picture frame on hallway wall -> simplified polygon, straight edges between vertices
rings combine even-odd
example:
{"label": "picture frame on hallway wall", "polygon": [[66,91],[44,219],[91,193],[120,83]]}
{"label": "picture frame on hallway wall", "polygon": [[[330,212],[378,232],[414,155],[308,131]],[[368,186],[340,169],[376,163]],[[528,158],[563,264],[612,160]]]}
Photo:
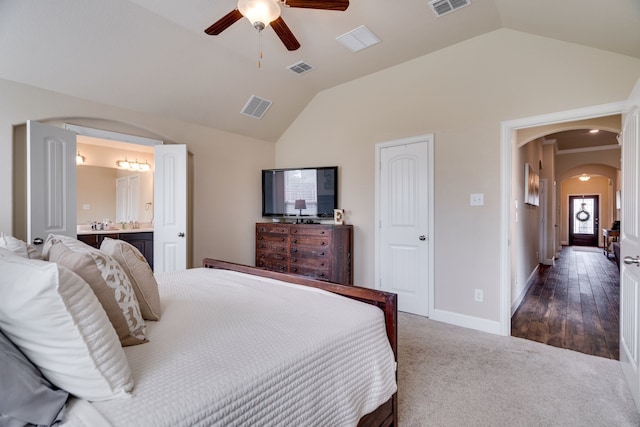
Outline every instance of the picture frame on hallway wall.
{"label": "picture frame on hallway wall", "polygon": [[539,175],[533,169],[529,163],[525,163],[524,168],[524,188],[525,192],[524,199],[524,203],[534,206],[539,206]]}

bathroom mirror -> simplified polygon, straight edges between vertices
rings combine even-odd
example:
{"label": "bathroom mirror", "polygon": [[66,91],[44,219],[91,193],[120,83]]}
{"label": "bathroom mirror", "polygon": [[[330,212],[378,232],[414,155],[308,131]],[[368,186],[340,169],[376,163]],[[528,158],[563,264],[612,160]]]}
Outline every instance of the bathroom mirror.
{"label": "bathroom mirror", "polygon": [[100,222],[107,219],[115,223],[123,221],[137,221],[141,223],[151,223],[153,219],[153,172],[139,172],[99,166],[77,165],[77,221],[79,225],[84,225],[94,221]]}

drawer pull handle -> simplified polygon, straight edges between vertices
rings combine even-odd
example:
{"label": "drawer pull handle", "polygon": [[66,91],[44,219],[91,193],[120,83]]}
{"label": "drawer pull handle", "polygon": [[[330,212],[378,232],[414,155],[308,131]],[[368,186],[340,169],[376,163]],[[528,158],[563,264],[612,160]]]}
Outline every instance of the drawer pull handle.
{"label": "drawer pull handle", "polygon": [[325,242],[321,242],[321,244],[323,247],[326,243]]}
{"label": "drawer pull handle", "polygon": [[296,248],[292,249],[292,253],[297,253],[298,251],[298,249],[294,249]]}

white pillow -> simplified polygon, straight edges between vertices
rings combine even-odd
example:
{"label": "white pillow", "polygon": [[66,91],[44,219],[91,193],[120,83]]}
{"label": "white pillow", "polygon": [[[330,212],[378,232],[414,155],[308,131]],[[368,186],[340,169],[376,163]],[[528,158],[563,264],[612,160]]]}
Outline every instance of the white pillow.
{"label": "white pillow", "polygon": [[26,259],[0,250],[0,328],[11,341],[18,347],[52,384],[80,398],[88,400],[105,400],[128,395],[133,386],[133,378],[120,342],[101,305],[87,283],[77,275],[64,267],[44,261]]}
{"label": "white pillow", "polygon": [[9,250],[25,258],[38,259],[42,259],[42,255],[36,248],[29,244],[12,236],[6,235],[4,233],[0,233],[0,248],[4,248]]}

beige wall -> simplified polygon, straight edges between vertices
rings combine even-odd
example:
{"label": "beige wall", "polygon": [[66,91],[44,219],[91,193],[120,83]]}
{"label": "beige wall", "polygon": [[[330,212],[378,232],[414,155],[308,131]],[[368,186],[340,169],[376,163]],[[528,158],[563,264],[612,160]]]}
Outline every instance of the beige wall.
{"label": "beige wall", "polygon": [[[504,121],[624,100],[640,75],[640,60],[628,57],[508,30],[500,30],[319,93],[276,144],[276,164],[280,167],[317,164],[336,164],[340,166],[340,206],[346,210],[346,220],[355,226],[355,282],[365,286],[374,287],[374,147],[376,143],[434,132],[435,145],[435,304],[437,309],[491,321],[500,321],[500,123]],[[481,208],[469,206],[469,193],[484,193],[485,205]],[[475,288],[484,288],[485,303],[474,303]]]}
{"label": "beige wall", "polygon": [[23,124],[28,120],[36,120],[59,126],[66,122],[111,131],[159,139],[168,142],[186,144],[193,158],[194,201],[193,224],[193,261],[198,266],[203,257],[214,257],[232,261],[251,264],[254,260],[255,221],[261,220],[260,169],[274,167],[275,149],[273,143],[254,139],[163,117],[145,114],[90,102],[0,79],[0,198],[5,201],[0,206],[0,232],[12,233],[12,142],[13,126]]}

